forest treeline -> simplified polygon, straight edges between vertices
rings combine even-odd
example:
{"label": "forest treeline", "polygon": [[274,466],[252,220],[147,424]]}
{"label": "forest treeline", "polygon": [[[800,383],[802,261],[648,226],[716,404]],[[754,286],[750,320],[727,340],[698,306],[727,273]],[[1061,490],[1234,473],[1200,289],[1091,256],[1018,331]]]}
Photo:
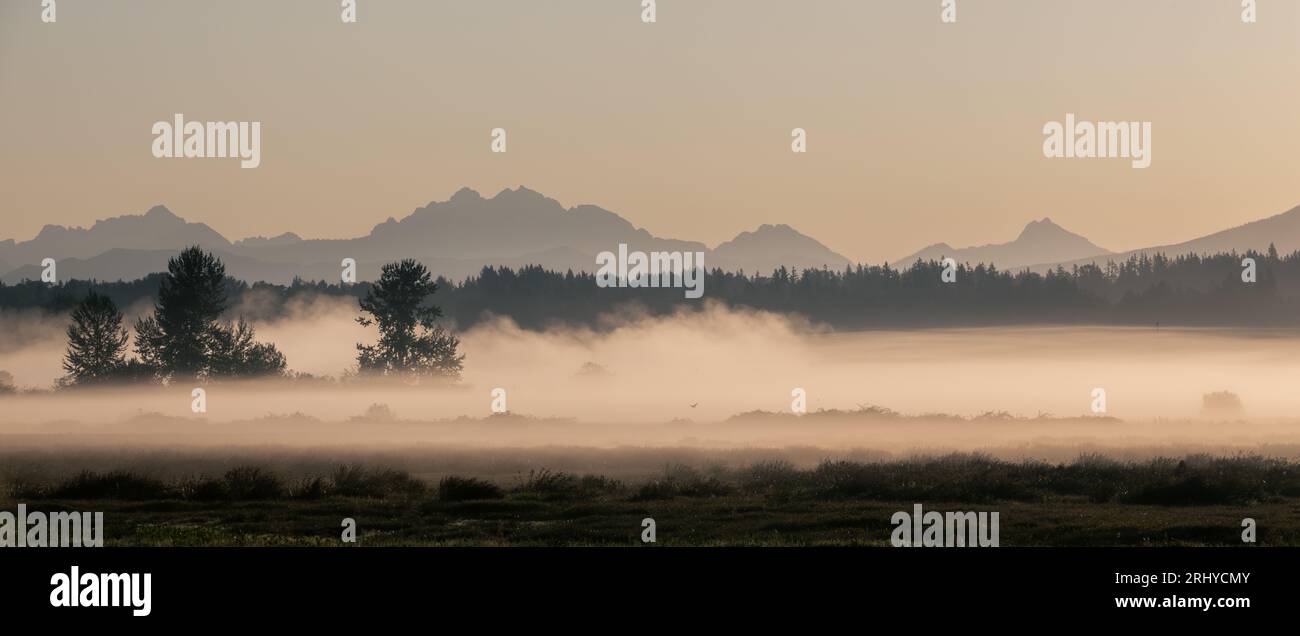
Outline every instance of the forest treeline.
{"label": "forest treeline", "polygon": [[[1270,246],[1267,252],[1139,256],[1103,265],[1090,264],[1040,273],[1001,270],[985,264],[959,265],[955,283],[941,282],[942,263],[917,261],[906,267],[856,265],[842,270],[816,269],[797,271],[781,268],[763,275],[712,270],[705,276],[705,297],[729,306],[798,314],[836,328],[971,326],[1014,324],[1085,324],[1217,326],[1284,326],[1300,324],[1300,251],[1283,256]],[[598,288],[593,274],[549,271],[537,266],[520,268],[488,267],[460,282],[436,279],[442,315],[463,330],[493,315],[510,317],[524,328],[536,329],[561,324],[602,327],[601,316],[634,308],[656,316],[704,306],[701,301],[684,298],[679,288]],[[122,307],[157,301],[164,273],[129,282],[70,281],[54,285],[33,281],[0,286],[0,308],[38,308],[58,312],[72,310],[92,289]],[[344,284],[295,280],[290,286],[223,279],[223,294],[250,321],[284,316],[293,303],[321,295],[363,299],[375,287],[372,283]],[[1242,282],[1243,258],[1256,260],[1256,282]]]}

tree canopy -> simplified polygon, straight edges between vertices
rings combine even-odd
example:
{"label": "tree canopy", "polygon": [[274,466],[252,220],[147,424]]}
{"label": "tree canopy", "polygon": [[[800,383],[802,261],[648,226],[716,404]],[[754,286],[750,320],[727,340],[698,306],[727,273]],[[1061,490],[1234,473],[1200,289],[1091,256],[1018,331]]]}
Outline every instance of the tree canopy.
{"label": "tree canopy", "polygon": [[378,326],[379,338],[375,345],[358,344],[358,367],[361,374],[425,376],[455,379],[460,377],[464,356],[456,353],[460,341],[435,322],[442,314],[438,307],[425,304],[426,299],[434,294],[438,288],[427,268],[412,258],[383,265],[379,279],[358,303],[363,314],[355,320],[364,327]]}

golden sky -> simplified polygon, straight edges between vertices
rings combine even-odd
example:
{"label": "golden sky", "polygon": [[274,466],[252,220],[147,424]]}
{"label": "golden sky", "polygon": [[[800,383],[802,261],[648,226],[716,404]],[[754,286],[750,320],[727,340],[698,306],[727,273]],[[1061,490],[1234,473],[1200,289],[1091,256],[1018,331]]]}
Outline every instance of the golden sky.
{"label": "golden sky", "polygon": [[[788,223],[853,259],[879,262],[941,240],[959,246],[1010,240],[1030,220],[1045,216],[1111,250],[1177,242],[1300,205],[1300,2],[1260,0],[1257,24],[1241,23],[1239,0],[958,0],[957,24],[939,22],[940,0],[659,0],[657,24],[642,24],[640,0],[359,0],[359,23],[342,24],[338,0],[57,0],[57,23],[40,22],[40,0],[0,0],[0,238],[30,239],[44,224],[87,225],[106,216],[141,213],[158,202],[233,239],[292,231],[308,238],[352,237],[467,185],[489,195],[522,184],[571,206],[589,202],[613,210],[659,236],[721,242],[763,223]],[[1135,171],[1126,160],[1044,159],[1042,126],[1070,112],[1085,120],[1152,121],[1152,166]],[[191,119],[262,122],[261,167],[244,171],[234,159],[154,159],[150,126],[176,113]],[[490,153],[490,130],[508,129],[508,153]],[[790,130],[808,130],[808,154],[790,153]]]}

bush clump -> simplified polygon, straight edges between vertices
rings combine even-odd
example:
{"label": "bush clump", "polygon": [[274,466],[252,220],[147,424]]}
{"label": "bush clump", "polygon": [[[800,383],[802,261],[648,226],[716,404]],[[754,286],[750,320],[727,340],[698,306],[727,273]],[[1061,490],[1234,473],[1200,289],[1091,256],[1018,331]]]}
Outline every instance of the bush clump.
{"label": "bush clump", "polygon": [[350,497],[382,498],[393,495],[423,494],[426,490],[426,485],[421,481],[412,477],[408,472],[394,469],[367,469],[358,465],[341,465],[333,471],[327,490],[331,495]]}
{"label": "bush clump", "polygon": [[242,466],[230,469],[221,478],[205,477],[187,482],[180,489],[185,498],[200,501],[248,501],[280,499],[288,493],[282,480],[271,472],[255,466]]}
{"label": "bush clump", "polygon": [[725,496],[733,492],[733,488],[715,476],[705,476],[692,467],[680,465],[666,467],[663,475],[642,485],[632,497],[633,501],[662,500],[676,497],[703,498]]}
{"label": "bush clump", "polygon": [[439,483],[438,490],[438,500],[445,502],[503,499],[505,495],[504,491],[494,483],[482,479],[461,477],[452,475],[444,477]]}
{"label": "bush clump", "polygon": [[43,492],[24,493],[28,496],[35,495],[53,499],[88,499],[149,500],[164,499],[175,495],[164,482],[129,471],[120,470],[103,473],[84,471]]}
{"label": "bush clump", "polygon": [[806,482],[805,473],[800,472],[792,463],[782,460],[770,460],[758,462],[742,472],[740,476],[741,487],[745,492],[757,494],[789,494],[801,486]]}
{"label": "bush clump", "polygon": [[554,472],[547,469],[529,471],[528,478],[520,485],[514,489],[515,493],[549,500],[579,498],[594,498],[599,496],[618,493],[623,490],[623,482],[600,475],[584,475],[580,477],[564,472]]}

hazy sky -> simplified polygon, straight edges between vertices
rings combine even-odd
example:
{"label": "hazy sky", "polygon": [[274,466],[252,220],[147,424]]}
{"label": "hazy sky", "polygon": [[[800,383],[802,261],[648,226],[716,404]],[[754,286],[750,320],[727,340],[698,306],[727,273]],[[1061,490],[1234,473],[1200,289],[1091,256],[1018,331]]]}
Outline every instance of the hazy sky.
{"label": "hazy sky", "polygon": [[[487,194],[523,184],[571,206],[593,202],[658,235],[717,243],[763,223],[788,223],[851,258],[879,262],[942,240],[958,246],[1010,240],[1029,220],[1046,216],[1112,250],[1180,241],[1300,205],[1300,2],[1260,0],[1257,24],[1242,24],[1239,0],[958,0],[958,23],[940,23],[940,0],[659,0],[656,24],[642,24],[640,0],[359,0],[359,23],[342,24],[338,0],[57,0],[57,23],[40,22],[41,0],[0,0],[0,238],[30,239],[45,224],[81,225],[163,204],[232,238],[294,231],[308,238],[352,237],[467,185]],[[1153,165],[1140,171],[1124,160],[1044,159],[1042,126],[1069,112],[1085,120],[1152,121]],[[151,125],[176,113],[191,119],[262,121],[261,167],[249,170],[228,159],[155,159]],[[489,133],[495,126],[508,129],[508,153],[491,154]],[[808,154],[790,152],[790,130],[808,130]]]}

